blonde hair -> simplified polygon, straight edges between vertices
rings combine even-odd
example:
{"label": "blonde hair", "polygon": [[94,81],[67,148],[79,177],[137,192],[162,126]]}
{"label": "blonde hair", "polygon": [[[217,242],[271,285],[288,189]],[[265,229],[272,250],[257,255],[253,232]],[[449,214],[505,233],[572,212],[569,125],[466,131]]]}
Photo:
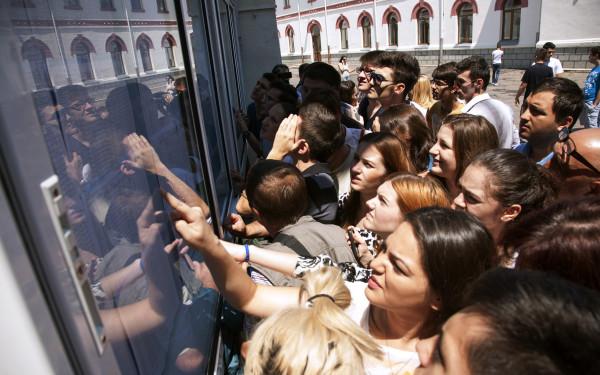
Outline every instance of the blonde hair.
{"label": "blonde hair", "polygon": [[431,87],[429,77],[425,75],[420,75],[416,83],[411,92],[411,97],[413,101],[427,109],[431,108],[431,106],[436,102],[433,100]]}
{"label": "blonde hair", "polygon": [[310,307],[299,307],[283,310],[273,315],[261,323],[252,337],[244,372],[253,375],[263,374],[300,375],[341,374],[358,373],[365,368],[366,357],[381,358],[382,354],[379,347],[371,337],[346,315],[343,310],[350,305],[351,299],[350,292],[344,284],[339,268],[325,267],[306,275],[301,291],[301,296],[307,297]]}

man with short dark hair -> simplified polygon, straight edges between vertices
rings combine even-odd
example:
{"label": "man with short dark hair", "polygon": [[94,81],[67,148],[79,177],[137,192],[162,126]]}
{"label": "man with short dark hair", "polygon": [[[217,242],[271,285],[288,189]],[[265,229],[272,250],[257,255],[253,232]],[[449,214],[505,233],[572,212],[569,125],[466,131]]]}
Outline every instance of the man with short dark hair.
{"label": "man with short dark hair", "polygon": [[589,60],[592,64],[594,66],[588,75],[584,84],[584,113],[581,119],[582,125],[587,128],[596,128],[600,127],[600,46],[596,47],[591,47],[589,54]]}
{"label": "man with short dark hair", "polygon": [[467,375],[500,374],[522,375],[537,374],[593,374],[600,366],[598,351],[600,344],[600,297],[596,291],[582,287],[547,273],[531,271],[520,271],[498,268],[483,275],[476,283],[466,299],[465,307],[445,323],[440,334],[431,339],[423,340],[416,345],[422,367],[415,370],[414,375],[439,374],[460,374]]}
{"label": "man with short dark hair", "polygon": [[501,148],[511,148],[518,145],[519,141],[517,131],[513,124],[513,114],[511,108],[499,100],[492,99],[486,91],[488,85],[490,81],[490,70],[485,58],[478,56],[471,56],[460,61],[457,65],[457,69],[458,75],[455,82],[454,90],[458,97],[466,101],[466,104],[463,109],[463,113],[483,116],[495,127],[499,138],[499,144]]}
{"label": "man with short dark hair", "polygon": [[378,100],[369,98],[368,93],[371,88],[371,84],[370,75],[375,68],[378,56],[384,51],[376,50],[365,53],[360,58],[361,65],[357,70],[358,75],[357,80],[357,87],[362,97],[358,107],[358,113],[363,119],[364,128],[368,130],[372,129],[372,123],[379,113],[381,106]]}
{"label": "man with short dark hair", "polygon": [[453,91],[454,83],[457,76],[456,62],[451,62],[440,65],[433,70],[431,85],[433,99],[437,101],[428,111],[426,117],[427,123],[432,132],[435,137],[442,124],[443,119],[450,114],[457,114],[462,113],[463,104],[458,100],[456,95]]}
{"label": "man with short dark hair", "polygon": [[546,42],[542,48],[547,50],[548,54],[545,63],[548,66],[552,69],[555,77],[559,77],[564,72],[562,64],[558,58],[554,57],[556,46],[553,42]]}
{"label": "man with short dark hair", "polygon": [[553,73],[552,69],[544,64],[548,52],[544,49],[537,49],[535,55],[535,63],[526,69],[521,79],[521,83],[515,97],[515,105],[519,105],[520,96],[524,93],[523,104],[521,108],[521,113],[526,109],[526,101],[531,92],[535,90],[544,79],[553,77]]}
{"label": "man with short dark hair", "polygon": [[[344,230],[336,225],[319,223],[310,216],[304,215],[308,199],[305,180],[297,168],[287,163],[276,160],[261,160],[251,168],[248,174],[246,191],[249,204],[258,220],[268,231],[273,240],[271,244],[264,246],[268,249],[288,253],[294,253],[304,256],[313,256],[324,254],[331,256],[336,262],[346,262],[355,261],[352,252],[346,242]],[[272,285],[300,285],[297,280],[286,277],[282,274],[262,267],[255,267]]]}
{"label": "man with short dark hair", "polygon": [[583,101],[583,96],[580,88],[573,81],[563,78],[551,78],[541,83],[533,93],[529,96],[527,109],[521,114],[520,136],[528,142],[518,145],[515,149],[542,165],[546,164],[553,155],[552,150],[554,143],[558,140],[559,132],[572,128],[581,112]]}
{"label": "man with short dark hair", "polygon": [[420,72],[420,67],[418,61],[412,56],[403,52],[383,52],[377,56],[374,68],[370,75],[370,79],[371,87],[367,95],[370,100],[378,100],[381,105],[383,111],[395,104],[407,103],[407,96],[416,83]]}
{"label": "man with short dark hair", "polygon": [[559,197],[564,198],[573,198],[587,196],[600,196],[600,129],[595,128],[593,129],[584,129],[570,133],[564,132],[558,142],[555,143],[553,149],[553,156],[548,165],[549,169],[556,175],[560,182],[559,187]]}

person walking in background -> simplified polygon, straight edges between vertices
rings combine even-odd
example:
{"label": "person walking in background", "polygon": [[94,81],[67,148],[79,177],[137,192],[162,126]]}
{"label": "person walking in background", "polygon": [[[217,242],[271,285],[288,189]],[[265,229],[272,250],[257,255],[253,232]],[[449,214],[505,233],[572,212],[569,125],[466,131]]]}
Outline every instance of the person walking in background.
{"label": "person walking in background", "polygon": [[502,57],[504,53],[502,49],[500,41],[499,43],[498,41],[496,49],[492,52],[492,67],[493,71],[492,80],[492,85],[496,86],[498,82],[500,74],[500,69],[502,62]]}
{"label": "person walking in background", "polygon": [[541,48],[536,50],[535,57],[535,63],[526,69],[526,70],[522,77],[520,86],[515,97],[515,105],[520,105],[520,96],[525,92],[520,114],[524,112],[527,106],[527,99],[531,92],[535,91],[536,89],[545,79],[554,77],[552,69],[544,64],[544,62],[548,53],[546,49]]}
{"label": "person walking in background", "polygon": [[342,81],[348,81],[350,78],[349,66],[348,65],[346,55],[342,56],[341,57],[338,64],[338,69],[342,79]]}
{"label": "person walking in background", "polygon": [[584,92],[584,112],[581,121],[582,125],[587,128],[596,128],[600,127],[600,121],[599,117],[600,109],[600,46],[590,48],[589,60],[594,66],[588,75],[584,84],[583,90]]}
{"label": "person walking in background", "polygon": [[545,64],[553,69],[554,76],[558,77],[564,72],[562,64],[558,58],[553,57],[555,53],[556,45],[551,42],[546,42],[542,48],[546,49],[548,53]]}

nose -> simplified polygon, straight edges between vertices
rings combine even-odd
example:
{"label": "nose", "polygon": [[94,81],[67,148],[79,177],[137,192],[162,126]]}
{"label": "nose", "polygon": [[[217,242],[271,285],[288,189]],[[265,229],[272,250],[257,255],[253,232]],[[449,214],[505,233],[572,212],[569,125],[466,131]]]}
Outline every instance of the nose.
{"label": "nose", "polygon": [[436,143],[430,148],[429,153],[429,154],[433,156],[437,156],[439,152],[438,147],[438,143]]}
{"label": "nose", "polygon": [[453,209],[460,209],[464,210],[466,206],[465,203],[464,198],[464,194],[461,192],[454,200],[452,206]]}
{"label": "nose", "polygon": [[367,201],[366,204],[369,209],[372,210],[377,206],[377,202],[378,200],[377,196]]}
{"label": "nose", "polygon": [[439,338],[439,335],[436,335],[427,339],[421,340],[417,343],[416,348],[419,358],[422,367],[426,367],[430,366],[432,362],[432,358],[434,350],[436,343]]}

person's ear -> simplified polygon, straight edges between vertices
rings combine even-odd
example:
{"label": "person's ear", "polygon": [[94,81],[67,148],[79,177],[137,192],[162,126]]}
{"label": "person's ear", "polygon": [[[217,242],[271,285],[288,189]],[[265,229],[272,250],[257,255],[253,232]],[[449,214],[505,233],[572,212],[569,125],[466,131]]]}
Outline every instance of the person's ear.
{"label": "person's ear", "polygon": [[573,118],[572,116],[568,116],[560,123],[559,124],[558,128],[557,128],[559,132],[566,127],[570,129],[574,124]]}
{"label": "person's ear", "polygon": [[513,221],[520,214],[522,209],[521,205],[517,204],[514,204],[504,209],[501,217],[501,221],[506,222]]}
{"label": "person's ear", "polygon": [[310,147],[307,141],[306,140],[301,138],[296,143],[295,152],[299,155],[309,155],[310,151]]}
{"label": "person's ear", "polygon": [[431,292],[430,304],[430,308],[435,311],[440,311],[441,307],[442,309],[442,305],[441,298],[435,292]]}
{"label": "person's ear", "polygon": [[393,93],[399,96],[402,96],[405,91],[406,87],[404,83],[398,83],[394,85]]}
{"label": "person's ear", "polygon": [[478,78],[474,81],[477,87],[477,88],[481,88],[482,89],[484,85],[484,80],[482,78]]}

